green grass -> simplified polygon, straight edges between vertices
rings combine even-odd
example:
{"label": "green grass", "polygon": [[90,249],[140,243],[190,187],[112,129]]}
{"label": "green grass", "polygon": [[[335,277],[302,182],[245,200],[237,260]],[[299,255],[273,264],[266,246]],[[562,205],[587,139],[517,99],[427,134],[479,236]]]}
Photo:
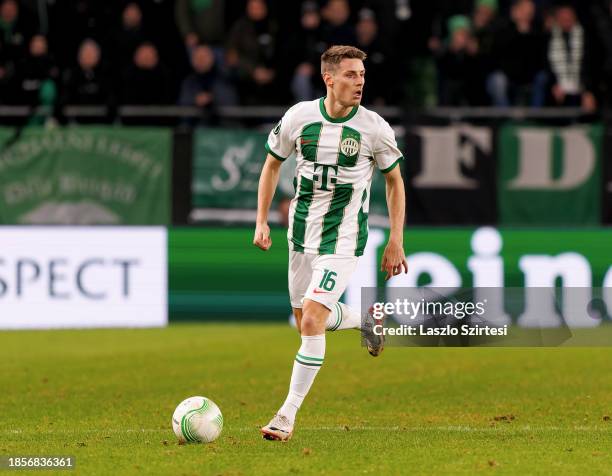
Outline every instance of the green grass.
{"label": "green grass", "polygon": [[[0,333],[0,455],[70,455],[76,457],[76,471],[62,474],[169,474],[175,475],[230,474],[438,474],[442,473],[547,474],[612,474],[612,421],[605,417],[612,416],[612,348],[503,349],[389,348],[377,360],[366,354],[353,330],[328,334],[326,361],[300,413],[295,436],[288,444],[261,440],[257,427],[266,423],[285,398],[293,358],[300,342],[297,335],[285,325],[176,325],[166,329],[29,332]],[[170,426],[172,411],[184,397],[200,394],[212,398],[223,411],[226,426],[219,440],[209,445],[178,445]]]}

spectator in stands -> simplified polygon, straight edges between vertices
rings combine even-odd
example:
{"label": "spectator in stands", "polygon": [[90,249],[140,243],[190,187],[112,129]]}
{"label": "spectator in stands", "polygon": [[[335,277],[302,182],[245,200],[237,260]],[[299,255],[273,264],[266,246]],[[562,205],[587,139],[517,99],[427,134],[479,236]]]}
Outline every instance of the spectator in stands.
{"label": "spectator in stands", "polygon": [[474,79],[482,88],[482,92],[477,100],[478,104],[489,105],[489,99],[484,86],[489,75],[499,68],[498,60],[493,51],[495,40],[503,26],[503,21],[498,14],[498,0],[475,0],[475,8],[472,17],[473,35],[478,45],[478,57],[479,61],[475,64]]}
{"label": "spectator in stands", "polygon": [[323,37],[319,7],[315,1],[306,1],[302,6],[300,24],[286,43],[285,56],[283,63],[289,66],[292,72],[291,89],[295,101],[302,101],[311,100],[322,95],[322,82],[320,76],[320,57],[327,47]]}
{"label": "spectator in stands", "polygon": [[144,31],[142,19],[142,11],[139,5],[134,2],[128,2],[123,10],[121,17],[121,23],[119,27],[111,33],[109,44],[109,54],[113,61],[113,65],[120,71],[128,67],[131,62],[135,49],[147,39]]}
{"label": "spectator in stands", "polygon": [[355,45],[356,39],[354,27],[349,21],[350,15],[350,7],[347,0],[329,0],[321,12],[324,20],[323,27],[326,42],[328,46],[335,45]]}
{"label": "spectator in stands", "polygon": [[74,63],[74,59],[82,42],[86,38],[92,38],[100,42],[106,37],[112,26],[116,13],[115,9],[117,2],[94,0],[71,0],[67,1],[47,1],[49,12],[50,34],[50,41],[57,60],[61,67],[71,67]]}
{"label": "spectator in stands", "polygon": [[[29,42],[38,26],[28,7],[38,5],[37,0],[0,0],[0,102],[32,102],[39,79],[53,70],[49,50],[62,72],[62,102],[100,102],[103,95],[117,91],[117,102],[173,103],[180,85],[182,90],[207,89],[212,76],[214,84],[226,84],[229,70],[244,104],[289,103],[291,92],[296,100],[313,99],[321,94],[319,65],[321,52],[331,43],[353,44],[368,52],[365,103],[396,103],[400,94],[398,82],[380,80],[397,75],[419,99],[428,95],[420,83],[432,84],[432,57],[422,52],[429,37],[439,74],[440,104],[472,106],[492,103],[498,106],[520,104],[543,105],[546,101],[561,105],[581,105],[590,112],[606,97],[612,102],[612,0],[593,0],[549,8],[561,0],[458,0],[454,1],[338,0],[312,0],[296,2],[273,0],[277,16],[269,15],[267,0],[228,2],[221,0],[72,0],[68,1],[44,0],[48,14],[49,46],[44,38]],[[81,52],[83,38],[91,38],[103,47],[104,57],[116,72],[110,79],[99,61],[90,69],[73,63],[76,56],[99,57],[90,45]],[[399,21],[415,35],[403,38],[401,53],[395,54],[391,32]],[[193,60],[201,65],[210,63],[200,44],[206,44],[214,53],[211,69],[195,69],[190,49],[199,49]],[[367,8],[357,15],[356,24],[351,23],[351,9],[365,5],[376,8],[378,18],[391,18],[384,26]],[[224,39],[224,15],[239,16],[246,2],[246,11]],[[454,16],[452,31],[448,36],[443,21],[457,12],[470,16],[470,22]],[[430,71],[410,84],[411,70]],[[160,38],[160,45],[135,49],[152,38]],[[214,103],[231,103],[215,92]],[[280,42],[277,36],[280,26],[287,32]],[[290,21],[301,9],[300,24]],[[534,12],[539,10],[546,21],[540,23]],[[507,23],[498,12],[510,11]],[[276,24],[281,9],[283,24]],[[412,65],[413,58],[424,60]],[[224,57],[231,67],[225,69]],[[34,52],[48,50],[40,56]]]}
{"label": "spectator in stands", "polygon": [[[173,84],[177,90],[181,80],[189,73],[190,69],[188,54],[188,48],[185,48],[184,40],[182,36],[179,32],[178,25],[176,21],[176,0],[149,0],[144,2],[139,0],[139,4],[142,10],[143,23],[143,27],[149,39],[164,39],[156,43],[160,57],[171,73]],[[223,57],[220,53],[219,57]]]}
{"label": "spectator in stands", "polygon": [[16,0],[3,0],[0,6],[0,47],[3,59],[7,62],[16,62],[24,58],[26,54],[28,42],[31,36],[32,31],[31,24],[22,14]]}
{"label": "spectator in stands", "polygon": [[224,77],[221,69],[216,61],[214,53],[210,47],[206,45],[199,45],[192,49],[191,57],[191,61],[193,72],[184,79],[181,86],[178,103],[179,105],[188,106],[195,106],[210,109],[213,104],[218,105],[235,105],[237,102],[237,97],[231,86]]}
{"label": "spectator in stands", "polygon": [[26,56],[17,64],[17,83],[12,100],[16,104],[35,106],[41,105],[52,106],[55,102],[57,95],[57,89],[56,82],[58,75],[58,69],[49,53],[47,39],[42,35],[34,35],[29,42],[29,50]]}
{"label": "spectator in stands", "polygon": [[[499,68],[489,76],[487,83],[487,89],[495,106],[502,107],[527,103],[534,107],[543,107],[546,99],[548,78],[546,71],[545,37],[543,31],[536,20],[534,0],[515,0],[511,10],[511,21],[500,30],[495,41],[494,52]],[[529,98],[526,102],[523,97]]]}
{"label": "spectator in stands", "polygon": [[599,38],[600,43],[602,46],[602,52],[603,56],[602,65],[601,85],[603,100],[608,108],[612,108],[612,0],[602,0],[598,3],[593,4],[592,9],[592,14],[594,21],[595,30]]}
{"label": "spectator in stands", "polygon": [[92,39],[86,39],[81,44],[79,48],[76,66],[65,71],[63,77],[63,85],[62,104],[67,105],[106,105],[110,106],[112,103],[112,91],[110,85],[110,80],[101,62],[101,51],[99,45]]}
{"label": "spectator in stands", "polygon": [[474,35],[478,42],[479,48],[481,55],[492,55],[495,38],[503,24],[502,20],[498,15],[498,0],[476,0],[474,13],[472,18]]}
{"label": "spectator in stands", "polygon": [[171,100],[172,102],[168,74],[164,66],[160,62],[158,53],[156,48],[152,43],[146,42],[138,46],[133,56],[133,62],[126,70],[123,76],[122,91],[122,104],[131,105],[159,105],[168,104]]}
{"label": "spectator in stands", "polygon": [[471,32],[471,27],[469,18],[463,15],[455,15],[448,20],[449,39],[446,45],[439,49],[437,58],[439,82],[439,101],[441,106],[468,106],[479,105],[479,99],[481,86],[478,80],[480,75],[480,65],[478,55],[478,44]]}
{"label": "spectator in stands", "polygon": [[226,63],[234,70],[238,77],[240,98],[243,104],[274,104],[285,99],[280,95],[276,85],[277,72],[275,68],[277,64],[276,37],[277,27],[275,22],[269,18],[267,2],[263,0],[247,0],[246,15],[237,21],[231,29],[227,49]]}
{"label": "spectator in stands", "polygon": [[11,63],[7,63],[2,56],[2,52],[0,48],[0,104],[4,104],[10,96],[10,92],[9,90],[13,77],[14,69]]}
{"label": "spectator in stands", "polygon": [[389,65],[389,49],[383,42],[379,34],[379,27],[374,12],[369,9],[362,9],[359,13],[359,17],[356,27],[356,33],[357,37],[356,46],[365,52],[368,56],[365,63],[366,71],[366,79],[368,83],[368,87],[364,89],[364,95],[363,100],[364,104],[376,104],[383,105],[397,97],[396,88],[397,84],[393,81],[389,81],[390,74]]}
{"label": "spectator in stands", "polygon": [[225,25],[224,16],[225,0],[177,0],[175,10],[176,21],[181,35],[187,48],[195,47],[199,43],[205,43],[214,47],[222,47],[225,39]]}
{"label": "spectator in stands", "polygon": [[564,4],[557,7],[554,17],[555,22],[552,29],[548,45],[548,56],[549,66],[553,76],[552,94],[556,104],[564,106],[582,106],[585,111],[590,112],[594,111],[597,106],[595,97],[592,91],[591,65],[589,61],[589,51],[585,32],[578,20],[574,8],[569,4]]}

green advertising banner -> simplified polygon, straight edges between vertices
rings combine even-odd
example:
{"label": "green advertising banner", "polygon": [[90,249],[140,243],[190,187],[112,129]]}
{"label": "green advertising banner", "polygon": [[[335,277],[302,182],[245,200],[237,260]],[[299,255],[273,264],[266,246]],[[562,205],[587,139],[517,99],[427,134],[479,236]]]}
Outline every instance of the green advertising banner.
{"label": "green advertising banner", "polygon": [[[576,229],[524,230],[483,227],[470,229],[414,228],[406,230],[404,240],[410,273],[391,280],[404,286],[422,285],[467,287],[488,286],[496,287],[555,286],[559,277],[566,279],[565,285],[576,287],[612,287],[612,229]],[[251,228],[225,229],[185,229],[169,229],[169,270],[170,312],[173,319],[183,318],[221,320],[228,318],[257,319],[286,319],[290,311],[287,289],[287,272],[288,250],[285,230],[278,228],[272,230],[273,247],[266,253],[252,246],[253,232]],[[381,229],[371,228],[367,248],[353,277],[362,285],[385,286],[384,274],[379,271],[381,259],[388,233]],[[359,283],[352,285],[359,292]]]}
{"label": "green advertising banner", "polygon": [[171,130],[157,128],[99,127],[69,127],[52,129],[28,128],[16,138],[12,129],[0,128],[0,224],[147,225],[164,225],[170,222],[170,184]]}
{"label": "green advertising banner", "polygon": [[498,189],[499,223],[503,225],[593,225],[601,223],[601,173],[602,165],[601,152],[604,128],[599,125],[580,125],[560,128],[508,125],[501,127],[498,141]]}
{"label": "green advertising banner", "polygon": [[[257,189],[260,172],[267,154],[264,147],[268,134],[246,130],[216,129],[197,129],[194,134],[193,182],[192,183],[194,215],[195,221],[205,221],[209,219],[224,221],[227,217],[236,218],[242,211],[243,221],[254,220],[254,212],[257,207]],[[285,161],[281,168],[281,175],[272,208],[274,211],[281,199],[294,197],[293,180],[296,158],[292,156]],[[370,208],[370,216],[384,216],[387,212],[383,174],[376,173],[373,181]],[[229,215],[217,214],[210,211],[229,209],[239,212]]]}

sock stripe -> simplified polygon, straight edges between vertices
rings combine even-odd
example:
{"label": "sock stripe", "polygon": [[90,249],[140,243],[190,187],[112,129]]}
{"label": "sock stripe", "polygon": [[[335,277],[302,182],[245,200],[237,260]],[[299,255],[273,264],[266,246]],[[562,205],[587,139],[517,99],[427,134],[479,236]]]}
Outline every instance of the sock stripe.
{"label": "sock stripe", "polygon": [[298,351],[297,356],[297,357],[301,358],[301,359],[310,361],[319,362],[323,362],[324,359],[315,357],[305,356],[301,354]]}
{"label": "sock stripe", "polygon": [[341,322],[341,318],[336,308],[334,313],[334,310],[332,310],[332,314],[335,314],[334,316],[335,320],[334,321],[331,325],[327,324],[326,330],[331,331],[333,331],[337,329]]}
{"label": "sock stripe", "polygon": [[338,303],[335,303],[335,305],[337,312],[337,320],[335,324],[330,330],[333,331],[337,330],[341,324],[342,322],[342,312],[341,308]]}
{"label": "sock stripe", "polygon": [[322,362],[318,363],[312,362],[303,361],[296,357],[295,361],[303,365],[311,367],[320,367],[322,366]]}

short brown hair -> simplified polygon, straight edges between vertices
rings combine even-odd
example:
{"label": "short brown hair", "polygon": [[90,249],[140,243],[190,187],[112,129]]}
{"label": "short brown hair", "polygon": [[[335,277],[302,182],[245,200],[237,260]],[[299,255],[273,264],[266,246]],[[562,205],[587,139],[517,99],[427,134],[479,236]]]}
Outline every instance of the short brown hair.
{"label": "short brown hair", "polygon": [[327,71],[334,70],[340,63],[344,59],[356,59],[365,60],[367,56],[365,52],[353,46],[337,45],[331,47],[324,52],[321,57],[321,75]]}

